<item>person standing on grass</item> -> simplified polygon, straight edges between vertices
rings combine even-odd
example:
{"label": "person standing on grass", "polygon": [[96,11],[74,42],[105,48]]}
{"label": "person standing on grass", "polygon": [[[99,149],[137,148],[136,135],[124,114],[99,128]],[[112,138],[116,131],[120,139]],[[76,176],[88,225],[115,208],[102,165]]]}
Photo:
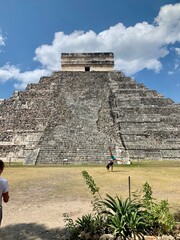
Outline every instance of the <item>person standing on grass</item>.
{"label": "person standing on grass", "polygon": [[[1,226],[2,216],[2,199],[6,204],[9,200],[8,184],[8,181],[0,176],[0,224]],[[4,169],[4,163],[1,159],[0,161],[0,175],[1,175]]]}

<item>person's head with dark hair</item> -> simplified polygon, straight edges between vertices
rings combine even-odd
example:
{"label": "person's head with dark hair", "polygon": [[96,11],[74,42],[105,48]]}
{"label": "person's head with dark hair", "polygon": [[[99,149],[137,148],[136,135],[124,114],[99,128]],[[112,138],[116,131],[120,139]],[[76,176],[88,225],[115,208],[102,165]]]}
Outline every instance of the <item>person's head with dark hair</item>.
{"label": "person's head with dark hair", "polygon": [[1,159],[0,161],[0,174],[3,172],[4,168],[4,163]]}

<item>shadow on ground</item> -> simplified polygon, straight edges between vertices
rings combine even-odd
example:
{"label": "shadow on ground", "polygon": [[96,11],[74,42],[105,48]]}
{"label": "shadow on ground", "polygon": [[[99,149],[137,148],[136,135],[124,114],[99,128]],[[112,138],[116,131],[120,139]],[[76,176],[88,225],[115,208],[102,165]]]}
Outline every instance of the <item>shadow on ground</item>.
{"label": "shadow on ground", "polygon": [[0,240],[53,240],[58,239],[63,240],[68,239],[67,233],[66,233],[65,229],[56,228],[54,229],[49,229],[42,225],[34,223],[29,223],[31,224],[19,224],[11,225],[4,227],[0,228]]}
{"label": "shadow on ground", "polygon": [[124,173],[129,171],[123,170],[114,170],[112,171],[106,171],[112,173],[119,172]]}

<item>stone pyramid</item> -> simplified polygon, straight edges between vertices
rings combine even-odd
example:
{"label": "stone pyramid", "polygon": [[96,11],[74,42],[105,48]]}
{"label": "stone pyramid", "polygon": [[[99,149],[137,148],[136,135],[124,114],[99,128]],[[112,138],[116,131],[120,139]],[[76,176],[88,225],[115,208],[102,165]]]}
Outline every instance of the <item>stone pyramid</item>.
{"label": "stone pyramid", "polygon": [[[63,163],[66,159],[71,163],[77,164],[106,163],[109,159],[109,146],[113,147],[116,146],[121,150],[121,158],[125,161],[130,158],[131,161],[152,160],[180,160],[180,104],[176,104],[170,99],[165,98],[153,90],[148,89],[143,85],[138,83],[129,77],[124,76],[123,72],[117,72],[112,69],[113,61],[113,54],[103,53],[99,59],[95,59],[96,55],[81,55],[81,62],[73,59],[73,63],[79,66],[72,71],[73,67],[69,64],[69,70],[68,67],[67,54],[62,56],[62,71],[52,73],[51,77],[42,77],[37,84],[29,84],[24,91],[16,92],[7,100],[1,100],[0,105],[0,159],[11,162],[20,161],[26,164],[56,164]],[[88,62],[87,60],[84,56],[88,56]],[[102,64],[103,69],[99,68]],[[93,63],[95,67],[93,71]]]}

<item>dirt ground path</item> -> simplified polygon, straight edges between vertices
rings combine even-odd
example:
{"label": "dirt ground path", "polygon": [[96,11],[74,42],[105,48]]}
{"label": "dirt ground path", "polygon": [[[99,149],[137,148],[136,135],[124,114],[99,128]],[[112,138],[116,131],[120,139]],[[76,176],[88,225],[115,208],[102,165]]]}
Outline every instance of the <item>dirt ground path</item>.
{"label": "dirt ground path", "polygon": [[[75,170],[60,168],[6,168],[4,172],[3,177],[8,179],[10,191],[10,200],[7,204],[3,204],[3,219],[0,231],[0,240],[44,240],[63,239],[64,231],[62,230],[65,226],[63,214],[67,212],[72,219],[76,219],[84,214],[89,212],[92,210],[91,197],[85,198],[89,192],[83,181],[80,170]],[[81,191],[78,191],[80,187]],[[69,172],[70,178],[68,175]]]}
{"label": "dirt ground path", "polygon": [[49,202],[32,204],[33,203],[25,204],[17,204],[9,203],[5,205],[3,210],[4,214],[2,225],[0,232],[0,240],[32,240],[59,239],[63,239],[65,234],[63,230],[65,224],[63,214],[68,213],[72,219],[76,219],[81,216],[85,213],[90,212],[92,209],[91,203],[77,200],[78,201],[69,201],[63,202],[53,201]]}

